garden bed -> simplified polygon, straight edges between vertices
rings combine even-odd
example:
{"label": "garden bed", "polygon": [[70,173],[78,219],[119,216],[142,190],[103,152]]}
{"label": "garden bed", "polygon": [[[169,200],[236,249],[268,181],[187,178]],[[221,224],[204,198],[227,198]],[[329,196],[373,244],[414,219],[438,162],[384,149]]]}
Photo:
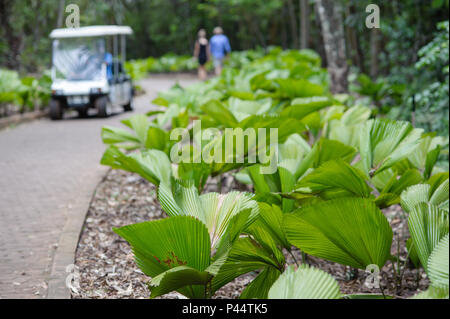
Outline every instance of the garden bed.
{"label": "garden bed", "polygon": [[[81,235],[76,255],[75,264],[79,267],[80,281],[80,287],[71,293],[73,298],[149,298],[149,291],[146,284],[149,280],[139,269],[135,264],[133,254],[127,242],[113,232],[111,228],[168,217],[160,208],[156,195],[156,188],[147,181],[135,174],[122,171],[111,170],[98,187],[93,197]],[[371,289],[365,286],[364,282],[368,274],[361,270],[354,271],[343,265],[308,256],[306,262],[331,274],[339,282],[342,294],[349,294],[380,293],[380,289]],[[384,289],[384,294],[402,298],[406,298],[426,289],[428,285],[428,280],[423,270],[412,269],[409,264],[404,272],[401,289],[397,291],[396,282],[392,269],[392,265],[389,261],[381,272],[382,276],[381,285]],[[392,254],[396,254],[396,249],[400,250],[400,256],[406,259],[407,253],[403,244],[409,236],[407,222],[404,215],[399,206],[394,206],[384,212],[390,223],[394,233],[393,248]],[[238,298],[243,289],[254,277],[257,273],[250,273],[236,279],[216,292],[213,298]],[[233,189],[245,190],[245,186],[236,184],[229,174],[222,181],[222,193]],[[211,180],[206,187],[206,192],[217,191],[217,180]],[[177,293],[169,293],[161,298],[185,298]],[[293,253],[297,261],[301,261],[301,253],[294,248]],[[292,257],[286,253],[289,265],[294,263]],[[401,244],[397,249],[398,238]]]}
{"label": "garden bed", "polygon": [[48,115],[48,111],[44,111],[38,110],[40,111],[36,111],[24,113],[18,113],[10,115],[4,117],[0,117],[0,130],[4,129],[8,127],[12,127],[20,124],[42,118]]}

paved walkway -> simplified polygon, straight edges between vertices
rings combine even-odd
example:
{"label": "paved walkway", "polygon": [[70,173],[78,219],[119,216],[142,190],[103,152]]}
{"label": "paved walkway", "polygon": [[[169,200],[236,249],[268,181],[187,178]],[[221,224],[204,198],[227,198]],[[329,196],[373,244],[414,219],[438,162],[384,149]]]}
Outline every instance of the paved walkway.
{"label": "paved walkway", "polygon": [[[90,118],[84,119],[72,118],[54,122],[46,119],[23,124],[15,128],[0,131],[0,298],[41,298],[68,297],[68,290],[64,289],[65,266],[73,262],[74,251],[89,203],[96,186],[101,180],[107,169],[98,163],[105,148],[101,141],[100,133],[102,125],[119,125],[119,121],[133,113],[125,113],[105,119]],[[141,85],[146,91],[145,95],[137,97],[135,101],[135,113],[143,113],[149,110],[151,101],[158,91],[167,89],[178,80],[182,85],[193,81],[190,77],[180,75],[176,76],[158,76],[141,81]]]}

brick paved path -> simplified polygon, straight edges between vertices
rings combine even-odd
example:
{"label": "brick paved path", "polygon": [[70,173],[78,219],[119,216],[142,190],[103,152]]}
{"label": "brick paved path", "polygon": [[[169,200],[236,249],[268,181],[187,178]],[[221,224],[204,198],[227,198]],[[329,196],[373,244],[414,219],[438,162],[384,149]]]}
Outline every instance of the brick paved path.
{"label": "brick paved path", "polygon": [[[128,117],[132,113],[125,113],[106,119],[89,118],[85,119],[72,118],[54,122],[44,119],[20,125],[15,128],[0,131],[0,298],[45,298],[49,294],[48,289],[51,274],[58,274],[52,280],[63,281],[66,275],[54,271],[55,256],[65,255],[73,259],[73,251],[67,253],[67,248],[76,245],[84,217],[94,190],[107,170],[98,163],[105,148],[101,141],[100,133],[102,125],[117,125],[121,119]],[[156,96],[156,92],[170,87],[178,80],[183,84],[193,81],[189,76],[158,76],[141,81],[141,85],[146,89],[146,94],[135,99],[135,113],[143,113],[149,110],[151,100]]]}

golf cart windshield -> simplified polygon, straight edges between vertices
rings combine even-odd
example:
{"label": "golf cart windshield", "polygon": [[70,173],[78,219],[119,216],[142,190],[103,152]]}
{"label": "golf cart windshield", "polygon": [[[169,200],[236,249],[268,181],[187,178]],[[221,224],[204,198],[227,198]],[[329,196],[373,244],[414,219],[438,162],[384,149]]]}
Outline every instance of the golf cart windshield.
{"label": "golf cart windshield", "polygon": [[53,43],[53,59],[54,75],[55,79],[63,79],[75,81],[83,81],[100,80],[104,77],[106,77],[106,73],[102,72],[105,59],[105,42],[103,38],[85,38],[78,38],[56,39]]}

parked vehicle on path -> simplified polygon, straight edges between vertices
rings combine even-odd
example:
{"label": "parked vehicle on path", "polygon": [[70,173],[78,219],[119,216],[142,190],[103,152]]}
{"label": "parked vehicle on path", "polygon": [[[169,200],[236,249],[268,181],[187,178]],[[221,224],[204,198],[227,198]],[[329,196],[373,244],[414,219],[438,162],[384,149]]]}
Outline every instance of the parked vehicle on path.
{"label": "parked vehicle on path", "polygon": [[81,117],[87,116],[89,108],[97,109],[97,117],[107,117],[111,114],[121,109],[128,111],[132,110],[133,88],[131,77],[126,73],[124,66],[126,55],[126,36],[134,33],[129,26],[92,26],[76,28],[54,29],[49,36],[53,41],[51,101],[50,102],[50,117],[54,120],[62,119],[65,109],[76,109]]}

